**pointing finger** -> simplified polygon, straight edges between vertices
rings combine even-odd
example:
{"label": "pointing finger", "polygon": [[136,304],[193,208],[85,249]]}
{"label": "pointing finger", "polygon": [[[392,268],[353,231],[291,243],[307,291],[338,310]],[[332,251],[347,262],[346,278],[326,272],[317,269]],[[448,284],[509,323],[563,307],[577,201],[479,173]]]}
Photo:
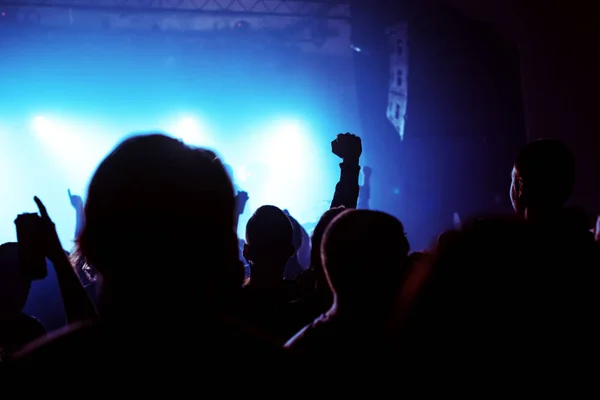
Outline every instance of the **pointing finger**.
{"label": "pointing finger", "polygon": [[39,210],[41,217],[45,219],[49,219],[49,214],[48,216],[47,210],[43,203],[41,201],[36,195],[34,198],[34,200]]}

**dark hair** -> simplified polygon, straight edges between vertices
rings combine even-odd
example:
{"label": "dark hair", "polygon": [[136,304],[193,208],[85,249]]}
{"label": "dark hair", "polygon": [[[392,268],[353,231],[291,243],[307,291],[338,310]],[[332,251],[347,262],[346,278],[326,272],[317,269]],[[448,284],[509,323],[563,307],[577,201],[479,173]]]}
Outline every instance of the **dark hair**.
{"label": "dark hair", "polygon": [[31,288],[31,282],[21,275],[18,243],[11,242],[0,245],[0,315],[13,315],[20,312],[25,305]]}
{"label": "dark hair", "polygon": [[328,284],[324,272],[321,257],[321,246],[325,232],[332,220],[347,209],[343,206],[332,208],[328,210],[322,215],[314,229],[311,238],[310,266],[309,267],[315,281],[316,287],[329,292]]}
{"label": "dark hair", "polygon": [[403,224],[393,216],[382,212],[367,210],[347,210],[336,217],[329,225],[324,235],[321,248],[322,260],[326,275],[332,289],[338,294],[362,292],[367,296],[394,296],[397,290],[409,264],[408,257],[410,247],[406,237]]}
{"label": "dark hair", "polygon": [[409,310],[401,341],[415,347],[405,349],[422,356],[425,351],[429,357],[438,351],[464,351],[471,355],[482,349],[478,344],[489,339],[504,329],[520,333],[521,329],[514,329],[509,321],[519,321],[523,314],[527,314],[527,304],[524,300],[529,297],[531,278],[537,275],[537,269],[531,267],[537,263],[532,257],[531,234],[525,222],[510,218],[490,218],[471,221],[463,225],[461,230],[452,233],[452,241],[444,243],[435,252],[429,268],[417,268],[412,270],[408,283],[403,289],[403,293],[413,293],[404,299],[405,303],[402,308]]}
{"label": "dark hair", "polygon": [[314,229],[311,238],[311,268],[314,269],[322,270],[321,253],[321,246],[325,232],[330,223],[339,215],[343,212],[347,210],[344,206],[339,206],[341,207],[332,208],[328,210],[322,215]]}
{"label": "dark hair", "polygon": [[265,250],[271,252],[278,252],[278,250],[287,254],[293,245],[293,228],[289,219],[282,210],[275,206],[269,205],[264,205],[257,209],[248,221],[246,227],[246,241],[249,246],[260,251]]}
{"label": "dark hair", "polygon": [[[184,274],[178,268],[194,268],[206,263],[196,284],[204,282],[210,286],[241,285],[243,278],[243,269],[238,259],[237,238],[234,231],[234,198],[232,184],[220,161],[214,159],[214,154],[201,149],[190,148],[180,141],[161,134],[133,136],[124,141],[109,154],[98,167],[90,183],[85,208],[85,226],[77,241],[80,252],[88,263],[96,268],[106,278],[118,274],[134,279],[135,274],[160,274],[166,279]],[[164,267],[164,271],[144,271],[143,267]]]}
{"label": "dark hair", "polygon": [[523,182],[527,205],[539,206],[562,207],[572,194],[575,181],[575,158],[569,149],[560,141],[549,139],[540,139],[527,144],[521,151],[515,161],[515,167]]}
{"label": "dark hair", "polygon": [[297,251],[301,248],[303,243],[303,239],[304,229],[297,220],[290,215],[286,214],[288,216],[289,220],[292,225],[293,229],[293,244],[296,251]]}

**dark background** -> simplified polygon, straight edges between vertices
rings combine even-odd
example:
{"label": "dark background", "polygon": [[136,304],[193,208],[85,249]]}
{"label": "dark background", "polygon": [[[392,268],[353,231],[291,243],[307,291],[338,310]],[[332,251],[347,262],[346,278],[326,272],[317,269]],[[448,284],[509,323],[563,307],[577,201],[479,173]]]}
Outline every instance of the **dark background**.
{"label": "dark background", "polygon": [[[527,140],[545,137],[561,139],[572,149],[578,160],[578,181],[572,202],[587,208],[592,219],[600,210],[598,163],[598,121],[593,112],[598,103],[598,63],[594,54],[595,39],[599,37],[597,24],[592,23],[590,11],[577,4],[563,5],[556,1],[501,1],[442,0],[413,2],[409,1],[392,2],[380,1],[354,3],[353,40],[357,45],[370,50],[368,55],[358,53],[356,57],[359,100],[365,129],[378,130],[377,134],[366,139],[365,147],[379,155],[372,163],[375,171],[381,169],[392,170],[386,178],[374,176],[373,199],[382,199],[383,207],[398,210],[398,215],[405,223],[412,243],[419,247],[427,245],[437,232],[451,225],[453,211],[465,217],[485,211],[497,212],[510,211],[509,192],[511,164],[517,150]],[[385,118],[388,71],[385,54],[389,52],[382,27],[404,20],[409,21],[408,111],[404,142],[398,145],[399,137]],[[388,195],[392,189],[397,196]]]}

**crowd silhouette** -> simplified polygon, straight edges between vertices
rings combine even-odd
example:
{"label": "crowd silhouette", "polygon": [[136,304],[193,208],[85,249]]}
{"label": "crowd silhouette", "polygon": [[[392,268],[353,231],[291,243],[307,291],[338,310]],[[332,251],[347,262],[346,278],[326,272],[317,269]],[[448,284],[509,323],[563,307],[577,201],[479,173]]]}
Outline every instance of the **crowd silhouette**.
{"label": "crowd silhouette", "polygon": [[[163,134],[138,135],[125,140],[106,156],[93,175],[85,199],[68,191],[77,218],[75,249],[62,249],[49,209],[35,196],[39,214],[23,214],[15,220],[19,242],[0,245],[0,363],[5,367],[105,371],[109,368],[142,371],[140,381],[153,376],[170,381],[186,381],[190,363],[203,370],[201,377],[224,378],[236,370],[238,374],[262,376],[267,386],[276,372],[289,381],[318,380],[322,372],[343,371],[345,376],[373,376],[401,370],[441,377],[455,374],[473,381],[517,371],[540,374],[579,373],[595,360],[597,290],[595,286],[599,258],[598,233],[582,210],[565,206],[574,187],[575,159],[560,141],[540,140],[529,143],[515,158],[510,193],[515,215],[483,217],[455,224],[455,229],[441,233],[433,249],[413,253],[402,222],[390,214],[369,209],[371,168],[363,167],[364,184],[359,187],[361,138],[347,133],[333,138],[332,153],[340,158],[340,178],[332,202],[310,234],[287,211],[268,204],[257,209],[247,223],[245,238],[237,238],[237,224],[250,195],[233,187],[230,168],[211,150],[191,147]],[[56,276],[66,319],[63,329],[48,331],[35,317],[22,313],[33,280],[44,279],[47,264]]]}

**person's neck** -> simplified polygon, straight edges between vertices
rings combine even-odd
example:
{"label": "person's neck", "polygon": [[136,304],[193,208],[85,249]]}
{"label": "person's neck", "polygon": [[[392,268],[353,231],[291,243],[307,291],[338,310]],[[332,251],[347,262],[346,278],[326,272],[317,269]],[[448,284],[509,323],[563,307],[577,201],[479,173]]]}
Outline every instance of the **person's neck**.
{"label": "person's neck", "polygon": [[0,322],[11,322],[15,320],[20,314],[21,316],[21,312],[9,312],[5,313],[4,312],[0,313]]}
{"label": "person's neck", "polygon": [[530,207],[525,210],[524,216],[526,220],[534,222],[542,222],[556,217],[556,215],[560,214],[561,208],[548,208],[534,207]]}
{"label": "person's neck", "polygon": [[258,289],[259,288],[272,288],[281,286],[283,283],[283,278],[285,263],[283,266],[278,263],[272,262],[253,263],[250,268],[250,288]]}
{"label": "person's neck", "polygon": [[367,322],[374,327],[378,325],[384,326],[385,322],[385,318],[381,314],[381,308],[371,304],[360,301],[355,303],[339,301],[338,295],[334,295],[333,304],[326,314],[331,317],[347,320],[359,320],[365,322]]}

